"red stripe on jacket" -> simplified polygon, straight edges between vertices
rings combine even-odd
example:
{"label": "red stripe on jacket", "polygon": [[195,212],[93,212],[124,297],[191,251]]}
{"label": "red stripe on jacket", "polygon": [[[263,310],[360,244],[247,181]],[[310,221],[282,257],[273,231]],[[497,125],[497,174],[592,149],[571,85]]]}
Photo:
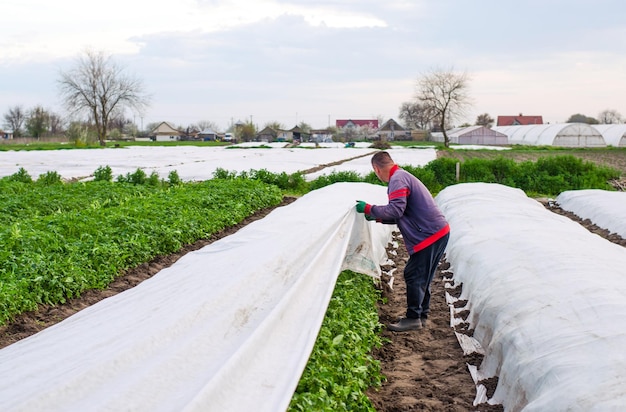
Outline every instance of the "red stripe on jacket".
{"label": "red stripe on jacket", "polygon": [[410,192],[409,188],[402,188],[390,193],[389,192],[388,199],[390,200],[397,199],[395,198],[408,197],[410,193]]}
{"label": "red stripe on jacket", "polygon": [[450,232],[450,227],[448,223],[444,227],[435,233],[414,246],[413,249],[414,253],[424,249],[433,244]]}

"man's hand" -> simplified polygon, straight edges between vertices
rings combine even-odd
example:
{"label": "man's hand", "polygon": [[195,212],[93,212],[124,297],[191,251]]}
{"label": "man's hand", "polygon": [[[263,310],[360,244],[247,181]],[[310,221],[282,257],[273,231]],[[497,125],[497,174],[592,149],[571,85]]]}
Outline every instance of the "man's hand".
{"label": "man's hand", "polygon": [[356,209],[357,212],[360,213],[365,213],[365,209],[367,204],[365,201],[357,200]]}
{"label": "man's hand", "polygon": [[370,215],[365,214],[364,216],[367,221],[376,221],[376,218],[375,218]]}

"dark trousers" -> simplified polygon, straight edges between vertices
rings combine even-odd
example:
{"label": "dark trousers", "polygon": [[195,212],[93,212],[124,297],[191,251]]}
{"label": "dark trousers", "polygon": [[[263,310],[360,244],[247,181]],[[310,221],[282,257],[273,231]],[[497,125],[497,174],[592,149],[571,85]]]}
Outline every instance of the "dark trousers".
{"label": "dark trousers", "polygon": [[430,285],[434,277],[439,262],[443,255],[449,239],[449,234],[446,235],[426,248],[412,254],[407,263],[404,270],[404,277],[406,285],[407,307],[406,318],[427,318],[430,311],[429,307],[430,303]]}

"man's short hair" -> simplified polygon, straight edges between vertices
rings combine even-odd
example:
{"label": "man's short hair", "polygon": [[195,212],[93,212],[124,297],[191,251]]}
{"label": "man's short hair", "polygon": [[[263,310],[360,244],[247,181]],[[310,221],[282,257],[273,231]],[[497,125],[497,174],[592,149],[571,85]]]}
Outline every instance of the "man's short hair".
{"label": "man's short hair", "polygon": [[383,167],[394,164],[394,162],[388,152],[384,151],[380,151],[373,155],[373,156],[371,160],[372,165],[382,168]]}

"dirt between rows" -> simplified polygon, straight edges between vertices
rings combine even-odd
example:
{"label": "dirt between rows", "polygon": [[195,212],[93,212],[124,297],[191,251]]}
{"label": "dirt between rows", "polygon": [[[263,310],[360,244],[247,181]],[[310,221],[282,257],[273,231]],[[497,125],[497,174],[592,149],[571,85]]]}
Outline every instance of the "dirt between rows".
{"label": "dirt between rows", "polygon": [[[479,366],[482,357],[476,354],[464,356],[450,323],[450,310],[444,298],[444,286],[447,282],[451,287],[446,290],[453,296],[459,297],[463,285],[455,285],[444,256],[432,285],[431,313],[427,327],[419,331],[404,333],[382,332],[386,342],[382,348],[376,350],[373,356],[381,362],[382,372],[387,377],[382,387],[369,390],[368,395],[377,411],[384,412],[407,411],[503,411],[503,405],[473,404],[476,394],[476,387],[469,372],[467,364]],[[208,239],[201,240],[185,247],[177,253],[166,256],[160,256],[121,275],[107,289],[88,291],[64,304],[55,306],[43,305],[36,311],[20,315],[10,324],[0,327],[0,348],[4,347],[38,332],[101,300],[133,287],[174,263],[185,254],[234,233],[242,227],[267,215],[273,208],[269,208],[258,212],[237,225],[226,229]],[[400,238],[396,248],[389,248],[389,257],[396,265],[381,267],[386,274],[395,266],[393,289],[385,286],[390,276],[385,274],[381,288],[384,299],[379,304],[380,321],[385,324],[395,321],[405,312],[405,289],[402,274],[408,256]],[[593,232],[625,247],[626,240],[562,210],[550,201],[544,199],[543,204],[553,212],[563,214],[578,222]],[[497,383],[497,377],[480,383],[486,387],[488,398],[494,393]],[[467,324],[456,325],[456,332],[471,334],[466,328]],[[286,198],[281,205],[291,203],[295,198]],[[455,304],[458,308],[463,302]]]}

